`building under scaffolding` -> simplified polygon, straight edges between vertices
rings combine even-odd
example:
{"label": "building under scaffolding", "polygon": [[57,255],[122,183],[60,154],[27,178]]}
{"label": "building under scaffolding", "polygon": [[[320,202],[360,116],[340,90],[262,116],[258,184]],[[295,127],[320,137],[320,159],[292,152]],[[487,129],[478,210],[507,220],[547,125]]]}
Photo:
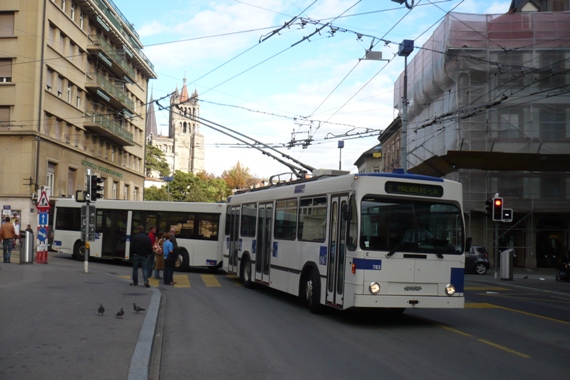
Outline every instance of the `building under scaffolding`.
{"label": "building under scaffolding", "polygon": [[[556,266],[569,249],[570,201],[570,12],[517,12],[499,15],[448,14],[434,33],[407,65],[408,87],[407,166],[411,172],[458,180],[464,185],[464,205],[469,236],[473,237],[474,244],[485,245],[491,253],[495,245],[494,223],[485,216],[485,201],[498,193],[504,198],[505,207],[514,209],[513,223],[499,223],[498,249],[515,248],[514,265],[527,268]],[[402,111],[404,72],[395,83],[395,107]]]}

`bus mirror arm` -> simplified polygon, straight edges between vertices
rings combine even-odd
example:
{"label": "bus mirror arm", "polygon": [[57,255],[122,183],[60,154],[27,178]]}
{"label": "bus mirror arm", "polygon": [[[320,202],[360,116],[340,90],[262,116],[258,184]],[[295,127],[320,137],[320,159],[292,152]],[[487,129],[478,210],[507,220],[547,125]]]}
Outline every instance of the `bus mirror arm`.
{"label": "bus mirror arm", "polygon": [[342,217],[344,221],[351,221],[352,219],[352,209],[350,206],[350,205],[345,204],[343,205],[342,206]]}

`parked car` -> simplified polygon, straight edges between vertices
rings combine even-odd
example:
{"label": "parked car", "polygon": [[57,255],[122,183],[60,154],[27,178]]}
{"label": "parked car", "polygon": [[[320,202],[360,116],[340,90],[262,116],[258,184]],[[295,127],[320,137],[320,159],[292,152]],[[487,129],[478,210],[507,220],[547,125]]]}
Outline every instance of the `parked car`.
{"label": "parked car", "polygon": [[480,275],[485,275],[489,268],[490,268],[490,264],[488,258],[488,254],[486,248],[482,246],[472,245],[469,252],[465,252],[465,272],[474,272]]}

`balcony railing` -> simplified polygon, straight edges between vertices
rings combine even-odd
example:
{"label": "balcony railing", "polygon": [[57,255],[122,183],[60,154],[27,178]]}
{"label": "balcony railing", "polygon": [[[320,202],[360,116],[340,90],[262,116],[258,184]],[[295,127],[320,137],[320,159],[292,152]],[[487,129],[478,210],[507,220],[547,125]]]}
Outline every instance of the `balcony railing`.
{"label": "balcony railing", "polygon": [[102,75],[98,73],[88,73],[86,82],[89,86],[89,84],[95,84],[103,88],[103,90],[116,99],[126,107],[134,112],[135,110],[134,102],[130,99],[122,92],[117,89],[114,84]]}
{"label": "balcony railing", "polygon": [[131,80],[135,81],[136,79],[135,69],[129,65],[125,58],[106,41],[102,36],[94,35],[89,35],[89,46],[96,46],[101,48],[105,53],[109,57],[128,74]]}
{"label": "balcony railing", "polygon": [[98,114],[94,114],[90,115],[86,115],[85,118],[86,123],[90,123],[95,124],[101,127],[124,140],[127,140],[131,146],[134,142],[133,138],[133,134],[124,129],[119,123],[111,119],[106,116]]}

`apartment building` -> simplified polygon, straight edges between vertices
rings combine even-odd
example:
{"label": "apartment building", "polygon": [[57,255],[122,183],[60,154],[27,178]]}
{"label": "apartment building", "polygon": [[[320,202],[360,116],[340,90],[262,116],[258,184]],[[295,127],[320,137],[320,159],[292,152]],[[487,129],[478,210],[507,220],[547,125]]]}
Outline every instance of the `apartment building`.
{"label": "apartment building", "polygon": [[50,200],[73,197],[76,191],[85,189],[85,178],[88,170],[104,179],[104,198],[142,200],[144,183],[145,125],[148,81],[157,77],[152,64],[142,51],[143,46],[134,27],[111,0],[3,0],[0,4],[0,202],[4,215],[19,216],[23,225],[36,223],[35,201],[42,188],[50,188]]}

